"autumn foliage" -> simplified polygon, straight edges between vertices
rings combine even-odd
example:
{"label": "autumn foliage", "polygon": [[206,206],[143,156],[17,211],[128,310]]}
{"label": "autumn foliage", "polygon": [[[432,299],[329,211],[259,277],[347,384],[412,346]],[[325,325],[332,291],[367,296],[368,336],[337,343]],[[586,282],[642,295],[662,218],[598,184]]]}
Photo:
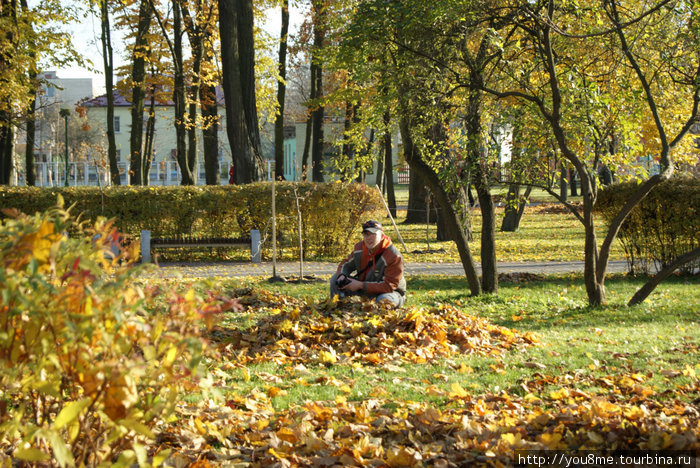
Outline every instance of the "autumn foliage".
{"label": "autumn foliage", "polygon": [[[514,466],[517,453],[551,453],[555,450],[573,454],[591,452],[603,454],[650,451],[692,454],[700,448],[697,430],[700,418],[696,405],[658,395],[646,373],[617,371],[605,376],[595,376],[580,371],[549,375],[542,364],[530,363],[537,371],[521,379],[517,388],[473,392],[468,385],[455,382],[446,388],[416,379],[402,367],[453,361],[457,375],[467,376],[476,371],[454,361],[466,353],[497,357],[541,345],[535,335],[499,327],[454,307],[388,309],[361,300],[310,302],[255,289],[242,289],[232,293],[247,310],[261,313],[259,321],[249,326],[214,326],[210,337],[222,356],[220,377],[226,381],[228,372],[239,372],[245,380],[259,379],[265,383],[243,394],[230,394],[225,405],[183,409],[179,423],[165,428],[158,441],[174,448],[173,462],[198,466],[385,466],[389,467],[426,466]],[[363,398],[350,398],[354,378],[338,378],[319,370],[326,368],[361,373],[374,370],[391,371],[394,380],[411,381],[439,403],[392,397],[379,386]],[[289,392],[312,386],[336,386],[341,392],[331,401],[296,400],[287,408],[276,409],[275,400]],[[692,379],[683,392],[691,394],[699,389],[695,371],[689,367],[681,373]],[[273,363],[280,372],[268,373],[254,370],[262,363]],[[681,376],[680,372],[663,374],[670,378]],[[487,372],[500,372],[494,365]]]}
{"label": "autumn foliage", "polygon": [[[614,361],[582,368],[550,367],[532,359],[547,343],[541,336],[500,326],[476,315],[461,303],[391,308],[353,297],[343,301],[300,299],[253,288],[166,283],[142,274],[143,268],[131,264],[137,253],[121,245],[113,224],[100,219],[91,227],[76,221],[62,208],[29,217],[8,211],[0,227],[0,462],[68,466],[389,466],[512,466],[519,451],[595,451],[654,450],[698,453],[700,418],[695,397],[700,390],[698,374],[693,364],[657,370],[634,368],[623,351],[614,353]],[[484,388],[472,384],[479,374],[500,375],[519,372],[517,379]],[[697,355],[699,345],[690,337],[674,347],[682,354]],[[332,388],[331,397],[309,398],[318,389]],[[660,376],[669,381],[668,390],[661,392],[654,380]],[[509,360],[512,355],[528,356],[526,360]]]}
{"label": "autumn foliage", "polygon": [[491,324],[487,320],[468,315],[454,307],[444,305],[428,310],[418,308],[396,309],[383,307],[372,301],[362,301],[355,296],[340,304],[332,299],[326,302],[308,305],[304,301],[256,290],[240,298],[240,303],[266,308],[270,312],[254,326],[244,331],[219,328],[213,331],[219,342],[225,344],[221,351],[225,355],[228,348],[236,351],[230,360],[245,364],[273,361],[282,364],[306,364],[315,362],[320,364],[379,365],[393,362],[422,364],[457,355],[474,353],[497,356],[505,352],[538,343],[538,338],[531,333],[521,334],[509,329]]}
{"label": "autumn foliage", "polygon": [[[137,252],[119,247],[118,234],[111,222],[100,220],[90,227],[78,223],[64,209],[56,208],[31,217],[5,210],[6,219],[0,225],[0,396],[0,451],[16,460],[32,462],[51,461],[61,466],[95,465],[104,461],[126,464],[146,462],[146,442],[154,436],[153,427],[173,412],[183,386],[197,388],[198,368],[205,346],[199,336],[204,305],[192,292],[180,295],[143,286],[135,279],[137,268],[131,268]],[[152,462],[167,456],[168,452],[150,454]]]}

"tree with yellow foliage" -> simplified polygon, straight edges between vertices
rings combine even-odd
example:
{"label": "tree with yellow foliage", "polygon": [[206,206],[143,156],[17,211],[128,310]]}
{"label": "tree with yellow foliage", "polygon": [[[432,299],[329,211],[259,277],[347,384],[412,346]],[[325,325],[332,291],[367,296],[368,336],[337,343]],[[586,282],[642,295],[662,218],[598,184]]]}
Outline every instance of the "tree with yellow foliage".
{"label": "tree with yellow foliage", "polygon": [[[605,277],[611,246],[627,215],[656,185],[670,177],[674,170],[676,154],[684,154],[683,140],[700,117],[700,33],[697,0],[662,0],[651,7],[632,1],[610,0],[593,0],[579,4],[563,1],[547,0],[532,4],[512,6],[519,13],[514,24],[523,37],[520,44],[504,51],[504,62],[529,63],[526,67],[512,68],[502,86],[487,89],[499,98],[515,98],[540,114],[551,130],[562,156],[574,166],[581,180],[583,199],[582,214],[570,206],[585,229],[585,280],[589,304],[598,305],[605,301]],[[630,197],[610,224],[600,245],[593,213],[597,195],[596,172],[600,163],[619,168],[633,163],[636,158],[653,150],[660,167],[659,174],[647,175],[637,191]],[[622,148],[612,150],[615,138],[622,142]]]}

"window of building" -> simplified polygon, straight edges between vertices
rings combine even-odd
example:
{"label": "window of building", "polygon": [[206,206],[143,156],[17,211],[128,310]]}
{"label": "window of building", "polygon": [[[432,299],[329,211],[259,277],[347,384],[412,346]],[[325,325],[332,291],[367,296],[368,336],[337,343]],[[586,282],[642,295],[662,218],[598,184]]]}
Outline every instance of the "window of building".
{"label": "window of building", "polygon": [[120,133],[120,117],[118,116],[114,116],[114,132],[116,133]]}
{"label": "window of building", "polygon": [[49,98],[53,98],[55,95],[55,88],[52,86],[48,86],[47,89],[47,97]]}
{"label": "window of building", "polygon": [[121,162],[121,151],[122,150],[118,149],[116,151],[116,158],[117,162]]}

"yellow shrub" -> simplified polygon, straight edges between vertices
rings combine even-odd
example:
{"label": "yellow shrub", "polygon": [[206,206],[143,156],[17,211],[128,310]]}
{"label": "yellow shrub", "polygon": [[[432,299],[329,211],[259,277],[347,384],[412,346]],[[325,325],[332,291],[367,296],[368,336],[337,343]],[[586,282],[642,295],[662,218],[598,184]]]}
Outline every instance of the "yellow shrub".
{"label": "yellow shrub", "polygon": [[131,264],[138,252],[121,249],[115,256],[112,249],[118,234],[110,222],[100,220],[91,228],[75,222],[67,211],[56,208],[30,217],[5,211],[7,218],[0,223],[0,405],[0,453],[11,453],[14,459],[31,462],[52,461],[62,466],[96,465],[101,462],[146,463],[145,441],[153,436],[153,426],[172,412],[182,385],[196,383],[197,367],[206,346],[199,336],[201,303],[192,292],[183,296],[168,294],[138,284]]}

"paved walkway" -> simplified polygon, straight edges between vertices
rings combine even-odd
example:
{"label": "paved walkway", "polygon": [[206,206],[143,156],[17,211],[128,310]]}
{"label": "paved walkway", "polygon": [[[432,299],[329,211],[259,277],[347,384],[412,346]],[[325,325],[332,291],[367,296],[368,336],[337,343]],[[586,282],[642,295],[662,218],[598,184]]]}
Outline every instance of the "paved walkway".
{"label": "paved walkway", "polygon": [[[166,278],[170,278],[179,276],[204,278],[215,277],[272,276],[273,272],[273,262],[266,262],[255,264],[248,262],[187,263],[176,262],[159,265],[156,275]],[[497,264],[499,273],[517,273],[552,274],[583,271],[583,262],[505,262]],[[465,274],[461,263],[438,263],[413,262],[405,264],[405,276],[418,275],[452,275],[461,276]],[[314,275],[318,277],[330,277],[336,270],[338,264],[327,262],[304,262],[304,275]],[[278,262],[276,266],[276,272],[278,276],[298,276],[300,272],[299,262]],[[608,272],[626,272],[626,261],[610,261],[608,268]],[[476,269],[480,274],[480,265]]]}

